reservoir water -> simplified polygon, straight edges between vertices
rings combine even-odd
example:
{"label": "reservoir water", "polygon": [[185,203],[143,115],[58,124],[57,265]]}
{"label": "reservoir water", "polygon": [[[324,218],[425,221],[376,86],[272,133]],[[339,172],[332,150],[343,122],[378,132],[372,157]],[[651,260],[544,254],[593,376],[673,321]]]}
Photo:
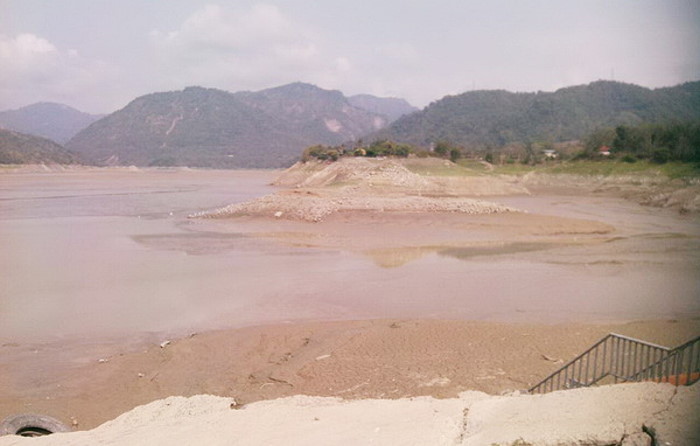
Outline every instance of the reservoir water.
{"label": "reservoir water", "polygon": [[210,329],[286,321],[418,317],[515,321],[602,321],[694,317],[700,315],[700,227],[697,216],[684,216],[669,210],[644,207],[616,198],[543,196],[493,198],[499,202],[537,213],[602,221],[617,228],[608,243],[540,249],[528,243],[513,250],[436,250],[397,267],[387,268],[367,257],[350,251],[291,246],[230,231],[201,230],[187,215],[274,192],[269,184],[278,172],[264,171],[237,171],[97,169],[39,173],[3,173],[0,177],[0,343],[132,336],[147,333],[183,334]]}

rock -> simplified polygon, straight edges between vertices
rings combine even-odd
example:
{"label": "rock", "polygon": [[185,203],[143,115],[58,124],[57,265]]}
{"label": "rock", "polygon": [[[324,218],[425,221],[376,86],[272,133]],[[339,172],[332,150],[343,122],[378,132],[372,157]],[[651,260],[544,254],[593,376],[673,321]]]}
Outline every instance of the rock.
{"label": "rock", "polygon": [[653,442],[651,437],[647,433],[643,432],[638,432],[625,436],[619,446],[652,446]]}

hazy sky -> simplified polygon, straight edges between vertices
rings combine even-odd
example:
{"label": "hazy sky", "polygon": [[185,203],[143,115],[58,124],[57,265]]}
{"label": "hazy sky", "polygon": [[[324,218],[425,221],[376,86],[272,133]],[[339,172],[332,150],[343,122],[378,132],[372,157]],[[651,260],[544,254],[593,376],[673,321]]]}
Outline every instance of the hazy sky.
{"label": "hazy sky", "polygon": [[0,111],[40,101],[62,102],[88,112],[112,112],[139,95],[197,85],[234,91],[262,89],[300,80],[349,94],[365,93],[402,97],[421,107],[446,95],[477,89],[504,89],[512,91],[547,91],[606,78],[655,88],[700,79],[700,1],[696,0],[542,0],[538,1],[460,0],[271,0],[267,1],[123,0],[0,0]]}

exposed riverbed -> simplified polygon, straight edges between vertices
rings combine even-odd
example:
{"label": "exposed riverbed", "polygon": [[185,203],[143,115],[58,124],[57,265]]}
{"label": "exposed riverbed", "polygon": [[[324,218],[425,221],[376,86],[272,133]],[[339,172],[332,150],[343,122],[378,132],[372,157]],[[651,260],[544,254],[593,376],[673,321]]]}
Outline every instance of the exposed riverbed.
{"label": "exposed riverbed", "polygon": [[[563,234],[564,244],[552,233],[545,238],[527,233],[517,235],[520,224],[510,224],[508,216],[458,216],[427,218],[408,217],[392,221],[355,222],[351,232],[339,232],[343,217],[324,226],[297,223],[293,228],[233,219],[210,223],[186,219],[186,215],[271,193],[276,171],[118,170],[3,174],[0,178],[1,297],[0,338],[5,342],[133,336],[141,332],[183,334],[192,331],[286,321],[411,317],[540,322],[582,322],[691,317],[700,314],[700,226],[697,218],[614,198],[552,195],[493,197],[494,201],[539,215],[591,221],[613,228],[607,234]],[[429,238],[410,227],[411,220],[432,234]],[[438,224],[438,220],[461,227],[459,234]],[[378,237],[399,242],[387,245],[374,240]]]}
{"label": "exposed riverbed", "polygon": [[269,194],[276,172],[109,169],[78,169],[64,172],[4,173],[0,177],[0,378],[0,417],[25,412],[47,413],[81,429],[93,427],[137,405],[172,395],[215,394],[246,402],[298,394],[362,398],[390,398],[424,395],[453,397],[465,389],[492,392],[528,388],[611,330],[673,347],[697,335],[700,311],[700,227],[697,216],[588,194],[505,195],[481,198],[525,211],[470,216],[459,212],[340,211],[315,224],[264,215],[215,219],[190,219],[188,215]]}

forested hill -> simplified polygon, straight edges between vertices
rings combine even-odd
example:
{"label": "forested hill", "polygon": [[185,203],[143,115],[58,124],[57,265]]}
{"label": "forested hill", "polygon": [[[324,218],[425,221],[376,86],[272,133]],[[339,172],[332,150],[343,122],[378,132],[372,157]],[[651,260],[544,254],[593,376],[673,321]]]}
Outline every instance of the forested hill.
{"label": "forested hill", "polygon": [[403,117],[386,128],[371,135],[370,139],[388,139],[400,142],[426,146],[441,140],[475,149],[491,146],[498,147],[515,142],[555,142],[582,139],[599,128],[620,125],[632,125],[644,122],[691,121],[700,120],[700,82],[690,82],[678,86],[653,90],[630,84],[606,81],[598,81],[587,85],[564,88],[554,92],[514,93],[503,91],[475,91],[444,98],[431,104],[423,110]]}
{"label": "forested hill", "polygon": [[180,91],[151,94],[137,98],[124,108],[94,123],[74,137],[66,146],[96,163],[107,164],[168,166],[175,165],[227,168],[238,167],[286,167],[296,161],[305,147],[315,144],[338,144],[361,137],[386,125],[389,120],[384,116],[353,106],[341,92],[322,89],[309,84],[296,83],[257,92],[230,93],[222,90],[194,87]]}
{"label": "forested hill", "polygon": [[77,155],[68,151],[58,144],[51,140],[32,135],[15,132],[10,130],[0,129],[0,164],[79,164],[81,161]]}

